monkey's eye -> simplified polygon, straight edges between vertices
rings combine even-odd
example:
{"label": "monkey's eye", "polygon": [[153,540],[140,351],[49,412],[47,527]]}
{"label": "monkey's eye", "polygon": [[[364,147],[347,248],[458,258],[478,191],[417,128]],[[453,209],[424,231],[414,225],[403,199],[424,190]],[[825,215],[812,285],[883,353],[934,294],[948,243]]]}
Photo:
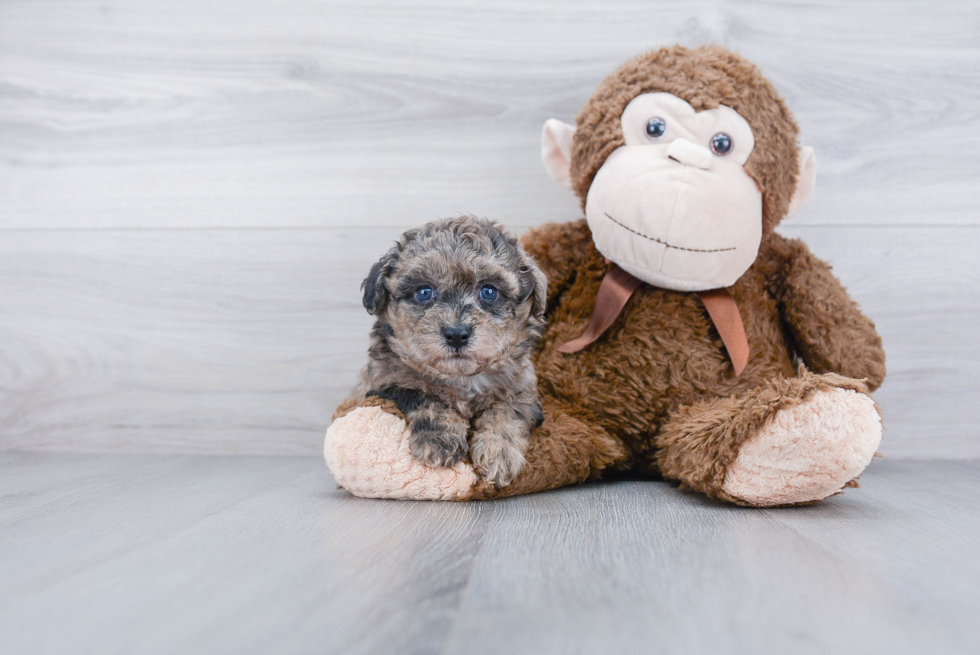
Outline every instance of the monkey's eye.
{"label": "monkey's eye", "polygon": [[434,293],[432,288],[428,286],[423,286],[416,290],[415,295],[415,300],[420,303],[428,303],[433,299]]}
{"label": "monkey's eye", "polygon": [[663,118],[653,117],[647,122],[645,130],[648,137],[652,139],[657,139],[664,135],[667,128],[666,123]]}
{"label": "monkey's eye", "polygon": [[732,150],[733,142],[730,136],[724,133],[718,133],[712,137],[710,145],[712,152],[717,155],[722,156],[727,155]]}
{"label": "monkey's eye", "polygon": [[488,284],[483,286],[480,290],[479,295],[481,300],[488,303],[492,303],[497,299],[498,295],[498,290],[493,286]]}

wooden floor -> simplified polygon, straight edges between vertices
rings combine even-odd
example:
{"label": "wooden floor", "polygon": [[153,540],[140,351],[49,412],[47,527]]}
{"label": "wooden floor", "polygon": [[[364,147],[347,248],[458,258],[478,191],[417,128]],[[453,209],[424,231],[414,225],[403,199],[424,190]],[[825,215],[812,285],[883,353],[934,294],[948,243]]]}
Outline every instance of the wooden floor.
{"label": "wooden floor", "polygon": [[980,653],[980,462],[875,461],[860,488],[813,507],[762,511],[724,506],[660,483],[636,481],[591,485],[502,501],[462,504],[362,500],[338,491],[318,458],[2,453],[0,467],[0,652],[7,653],[628,653]]}

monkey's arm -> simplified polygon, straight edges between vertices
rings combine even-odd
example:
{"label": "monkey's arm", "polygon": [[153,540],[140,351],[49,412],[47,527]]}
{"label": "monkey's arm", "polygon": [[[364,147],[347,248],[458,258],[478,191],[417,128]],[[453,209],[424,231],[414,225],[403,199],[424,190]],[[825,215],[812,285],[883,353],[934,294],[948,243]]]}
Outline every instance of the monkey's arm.
{"label": "monkey's arm", "polygon": [[818,373],[833,372],[857,379],[866,379],[872,391],[880,386],[885,376],[885,356],[881,340],[872,321],[865,316],[832,272],[829,265],[812,254],[803,242],[774,235],[775,247],[786,263],[774,284],[784,320],[807,367]]}
{"label": "monkey's arm", "polygon": [[577,221],[565,223],[547,223],[531,229],[521,237],[521,242],[526,251],[531,255],[548,280],[547,302],[549,313],[556,299],[574,280],[575,274],[587,254],[594,249],[591,233],[584,218]]}

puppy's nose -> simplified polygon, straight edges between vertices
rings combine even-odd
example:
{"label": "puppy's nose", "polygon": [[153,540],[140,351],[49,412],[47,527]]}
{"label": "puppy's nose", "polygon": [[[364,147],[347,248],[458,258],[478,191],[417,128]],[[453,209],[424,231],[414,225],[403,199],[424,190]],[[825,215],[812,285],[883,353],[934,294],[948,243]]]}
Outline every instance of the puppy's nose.
{"label": "puppy's nose", "polygon": [[456,326],[448,326],[443,328],[443,334],[447,344],[452,348],[459,349],[467,345],[469,339],[472,331],[469,326],[458,325]]}

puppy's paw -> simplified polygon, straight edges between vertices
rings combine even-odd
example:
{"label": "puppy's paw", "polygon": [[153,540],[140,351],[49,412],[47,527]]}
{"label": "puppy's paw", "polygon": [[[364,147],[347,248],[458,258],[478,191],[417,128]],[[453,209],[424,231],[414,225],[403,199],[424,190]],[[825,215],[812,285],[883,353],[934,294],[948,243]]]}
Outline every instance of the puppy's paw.
{"label": "puppy's paw", "polygon": [[451,467],[465,458],[468,448],[465,431],[454,430],[452,426],[446,426],[426,420],[413,421],[411,428],[412,432],[409,445],[411,454],[417,459],[430,466],[437,467]]}
{"label": "puppy's paw", "polygon": [[471,460],[475,469],[482,478],[499,488],[509,485],[517,476],[525,465],[524,449],[518,445],[507,441],[499,436],[488,432],[478,432],[474,437],[471,449]]}

